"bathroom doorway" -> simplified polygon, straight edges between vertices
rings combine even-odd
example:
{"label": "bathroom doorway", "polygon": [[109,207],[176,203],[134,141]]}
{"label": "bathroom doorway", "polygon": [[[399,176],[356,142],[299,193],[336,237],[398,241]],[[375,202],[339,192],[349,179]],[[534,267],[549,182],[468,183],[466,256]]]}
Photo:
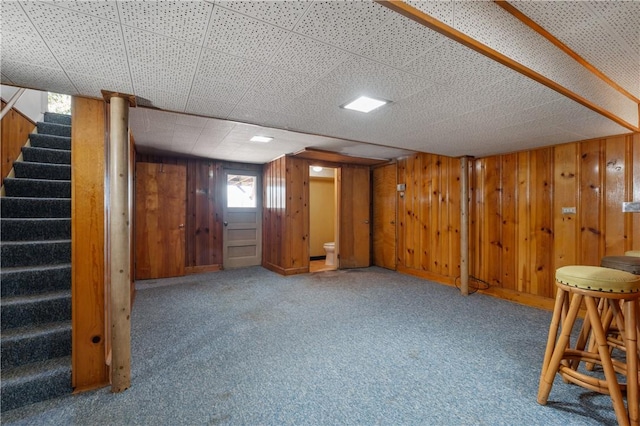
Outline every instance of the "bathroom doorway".
{"label": "bathroom doorway", "polygon": [[309,221],[309,249],[310,261],[309,272],[316,272],[338,269],[338,263],[336,243],[339,239],[338,234],[337,189],[337,168],[323,167],[312,164],[309,168],[309,208],[310,214]]}

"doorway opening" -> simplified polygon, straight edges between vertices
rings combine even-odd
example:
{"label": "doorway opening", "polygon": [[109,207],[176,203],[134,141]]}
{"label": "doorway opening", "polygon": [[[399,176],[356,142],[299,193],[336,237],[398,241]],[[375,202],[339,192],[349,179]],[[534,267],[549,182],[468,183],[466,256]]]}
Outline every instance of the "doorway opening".
{"label": "doorway opening", "polygon": [[309,169],[309,209],[310,213],[309,222],[309,250],[310,260],[309,272],[336,270],[339,265],[337,241],[339,241],[338,235],[338,205],[337,200],[338,194],[337,177],[338,169],[334,168],[311,165]]}

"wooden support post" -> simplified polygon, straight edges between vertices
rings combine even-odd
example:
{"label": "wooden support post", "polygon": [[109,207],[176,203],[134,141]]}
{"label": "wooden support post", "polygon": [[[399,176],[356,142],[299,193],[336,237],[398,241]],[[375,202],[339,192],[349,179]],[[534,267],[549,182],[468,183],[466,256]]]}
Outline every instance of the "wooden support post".
{"label": "wooden support post", "polygon": [[460,216],[461,214],[460,232],[460,292],[465,296],[469,294],[469,267],[468,263],[469,251],[469,193],[468,170],[468,157],[461,157],[460,162],[461,171],[460,190]]}
{"label": "wooden support post", "polygon": [[112,354],[111,371],[112,392],[120,392],[126,390],[130,385],[131,331],[130,320],[131,305],[130,296],[130,251],[129,184],[129,165],[128,161],[129,147],[128,120],[129,100],[123,96],[113,95],[110,99],[109,167],[108,179],[109,183],[109,223],[108,232],[110,287],[111,341]]}

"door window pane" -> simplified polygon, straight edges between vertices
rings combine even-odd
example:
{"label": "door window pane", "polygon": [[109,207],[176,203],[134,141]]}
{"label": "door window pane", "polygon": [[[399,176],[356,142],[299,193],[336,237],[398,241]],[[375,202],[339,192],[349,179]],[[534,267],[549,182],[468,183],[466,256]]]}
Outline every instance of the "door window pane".
{"label": "door window pane", "polygon": [[253,208],[257,207],[257,176],[248,176],[244,175],[228,174],[227,177],[227,207],[231,208],[244,207]]}

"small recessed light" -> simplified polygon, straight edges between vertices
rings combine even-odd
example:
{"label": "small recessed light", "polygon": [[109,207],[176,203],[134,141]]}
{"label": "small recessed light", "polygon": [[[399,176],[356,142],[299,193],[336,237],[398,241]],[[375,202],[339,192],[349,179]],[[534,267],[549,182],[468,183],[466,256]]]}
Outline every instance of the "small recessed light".
{"label": "small recessed light", "polygon": [[361,112],[367,113],[388,103],[389,101],[371,98],[366,96],[360,96],[360,97],[342,106],[342,108],[353,110]]}
{"label": "small recessed light", "polygon": [[321,172],[323,169],[323,167],[317,166],[313,166],[312,169],[315,172]]}
{"label": "small recessed light", "polygon": [[259,136],[255,135],[257,136],[253,136],[250,140],[252,142],[267,143],[273,140],[273,137]]}

